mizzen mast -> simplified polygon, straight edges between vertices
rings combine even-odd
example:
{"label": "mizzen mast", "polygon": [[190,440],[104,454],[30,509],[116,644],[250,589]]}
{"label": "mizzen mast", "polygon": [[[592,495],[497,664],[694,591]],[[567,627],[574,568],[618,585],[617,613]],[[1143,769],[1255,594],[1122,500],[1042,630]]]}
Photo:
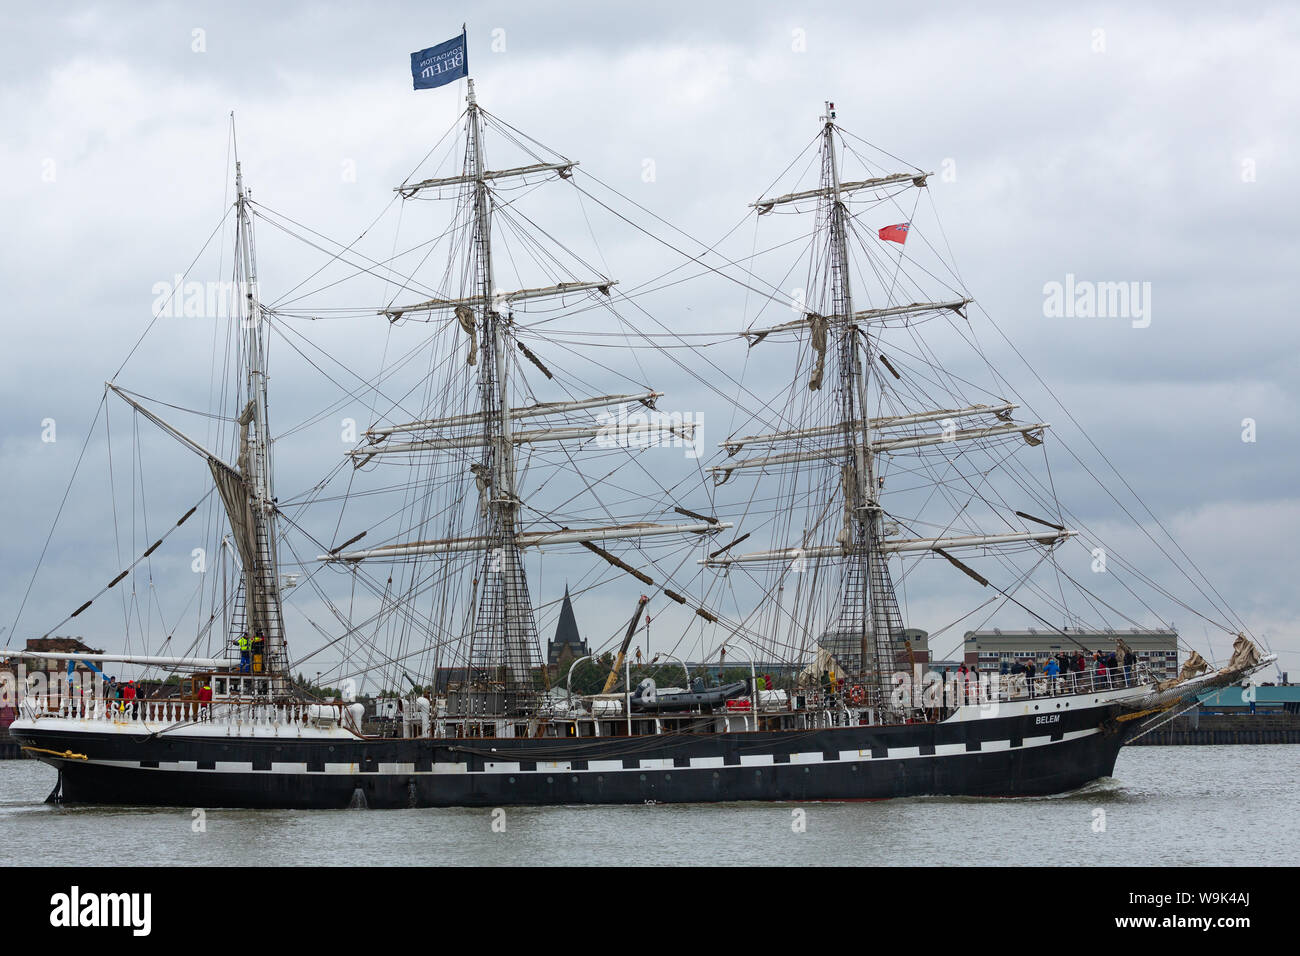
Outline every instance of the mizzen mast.
{"label": "mizzen mast", "polygon": [[246,629],[251,638],[261,637],[264,642],[264,671],[283,676],[288,664],[278,572],[276,513],[268,422],[265,325],[258,293],[255,249],[248,196],[244,187],[240,165],[236,161],[236,177],[239,260],[243,281],[237,285],[242,298],[239,317],[243,338],[247,402],[237,418],[240,429],[240,448],[237,466],[245,487],[233,488],[232,473],[213,466],[213,473],[229,514],[243,565]]}

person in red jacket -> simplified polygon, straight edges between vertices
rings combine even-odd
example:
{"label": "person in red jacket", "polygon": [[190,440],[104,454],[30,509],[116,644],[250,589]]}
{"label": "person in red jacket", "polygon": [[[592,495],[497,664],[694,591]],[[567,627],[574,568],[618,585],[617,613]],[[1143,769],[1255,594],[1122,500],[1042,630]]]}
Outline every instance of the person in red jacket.
{"label": "person in red jacket", "polygon": [[210,709],[210,705],[213,698],[211,686],[206,682],[199,691],[198,696],[200,715],[200,719],[205,719]]}

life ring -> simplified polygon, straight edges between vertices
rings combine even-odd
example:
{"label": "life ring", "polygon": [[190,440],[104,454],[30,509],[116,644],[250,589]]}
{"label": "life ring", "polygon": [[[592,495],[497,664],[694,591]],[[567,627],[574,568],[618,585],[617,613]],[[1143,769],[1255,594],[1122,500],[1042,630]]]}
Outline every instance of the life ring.
{"label": "life ring", "polygon": [[860,706],[866,702],[866,692],[862,685],[856,684],[851,687],[849,694],[849,698],[851,703],[855,705]]}

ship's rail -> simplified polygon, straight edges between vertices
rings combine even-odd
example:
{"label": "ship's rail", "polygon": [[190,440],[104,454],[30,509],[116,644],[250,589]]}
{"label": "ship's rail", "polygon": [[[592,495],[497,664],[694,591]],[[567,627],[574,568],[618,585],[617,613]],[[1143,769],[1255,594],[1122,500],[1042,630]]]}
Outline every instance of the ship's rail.
{"label": "ship's rail", "polygon": [[[861,684],[846,683],[842,686],[799,689],[780,701],[763,701],[756,715],[748,699],[708,713],[577,715],[538,718],[474,715],[455,718],[419,712],[400,724],[403,736],[534,736],[539,726],[573,723],[574,736],[588,736],[578,726],[588,726],[594,736],[664,732],[660,726],[679,728],[682,720],[704,721],[690,726],[690,732],[734,732],[733,721],[744,730],[757,729],[786,715],[809,726],[833,726],[870,721],[871,708],[863,706]],[[363,736],[361,705],[334,701],[321,703],[253,698],[222,698],[213,702],[189,698],[113,698],[28,695],[20,701],[19,716],[26,719],[57,718],[81,722],[136,726],[149,733],[188,727],[215,728],[237,733],[267,733],[340,730]],[[946,683],[938,674],[929,673],[914,692],[901,674],[891,710],[934,720],[962,706],[1084,695],[1153,684],[1154,677],[1142,666],[1101,671],[1093,670],[1056,675],[1006,675],[989,671],[971,679],[949,673]]]}
{"label": "ship's rail", "polygon": [[[1054,675],[1035,674],[1032,679],[1023,674],[1005,674],[994,671],[980,672],[969,676],[951,672],[945,676],[932,671],[915,680],[905,673],[897,675],[891,695],[891,707],[897,710],[948,708],[960,706],[999,703],[1017,700],[1082,695],[1131,687],[1152,685],[1156,680],[1145,666],[1140,664],[1126,668],[1121,666],[1105,672],[1091,670]],[[847,680],[837,687],[815,687],[795,691],[791,699],[793,709],[815,711],[861,706],[867,695],[868,681],[856,682]]]}
{"label": "ship's rail", "polygon": [[148,725],[155,730],[160,726],[213,723],[243,726],[327,728],[333,726],[352,727],[353,717],[346,704],[338,702],[314,703],[310,702],[228,698],[217,701],[204,701],[186,698],[138,699],[74,698],[50,695],[25,697],[20,704],[20,716],[28,718],[56,717],[70,720]]}
{"label": "ship's rail", "polygon": [[1023,674],[1002,674],[997,672],[979,675],[978,679],[963,681],[960,676],[950,677],[942,703],[946,706],[1006,702],[1016,700],[1083,695],[1152,684],[1154,680],[1147,668],[1140,666],[1119,667],[1102,672],[1091,670],[1053,675],[1036,674],[1031,678]]}

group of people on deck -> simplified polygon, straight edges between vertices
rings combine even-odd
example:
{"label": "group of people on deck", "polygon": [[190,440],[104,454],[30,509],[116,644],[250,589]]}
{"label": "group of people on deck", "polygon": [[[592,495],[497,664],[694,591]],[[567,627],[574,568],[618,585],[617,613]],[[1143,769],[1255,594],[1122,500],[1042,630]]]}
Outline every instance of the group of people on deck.
{"label": "group of people on deck", "polygon": [[[1009,690],[1012,697],[1076,692],[1082,689],[1105,689],[1128,686],[1134,679],[1138,656],[1130,649],[1124,648],[1121,652],[1079,651],[1073,653],[1065,652],[1039,660],[1032,658],[1014,661],[1003,660],[997,673],[990,675]],[[989,686],[989,675],[985,675],[981,686],[981,673],[977,665],[962,663],[954,674],[944,667],[941,679],[943,689],[942,710],[945,714],[954,706],[983,702],[998,694]]]}
{"label": "group of people on deck", "polygon": [[1136,654],[1126,647],[1121,653],[1113,651],[1106,654],[1094,650],[1089,657],[1083,649],[1072,653],[1064,652],[1039,662],[1032,658],[1012,663],[1002,661],[1001,673],[1013,677],[1024,676],[1030,698],[1042,692],[1072,691],[1085,684],[1097,689],[1126,686],[1131,682],[1137,659]]}
{"label": "group of people on deck", "polygon": [[[1004,659],[997,670],[981,671],[977,663],[961,663],[954,673],[946,666],[941,675],[929,674],[925,680],[926,691],[923,699],[918,684],[918,705],[942,718],[961,705],[986,703],[994,700],[1085,692],[1130,686],[1136,678],[1137,655],[1120,641],[1119,650],[1106,653],[1082,649],[1072,652],[1065,651],[1044,658]],[[849,701],[844,679],[837,680],[833,674],[823,669],[820,681],[823,702],[835,704],[844,694]],[[895,693],[906,693],[911,686],[904,672],[894,677]],[[937,675],[939,679],[938,685],[930,683]]]}
{"label": "group of people on deck", "polygon": [[104,684],[104,699],[110,701],[110,705],[116,712],[125,712],[135,709],[131,702],[145,699],[147,695],[143,686],[139,685],[134,681],[119,682],[115,676],[107,677]]}

